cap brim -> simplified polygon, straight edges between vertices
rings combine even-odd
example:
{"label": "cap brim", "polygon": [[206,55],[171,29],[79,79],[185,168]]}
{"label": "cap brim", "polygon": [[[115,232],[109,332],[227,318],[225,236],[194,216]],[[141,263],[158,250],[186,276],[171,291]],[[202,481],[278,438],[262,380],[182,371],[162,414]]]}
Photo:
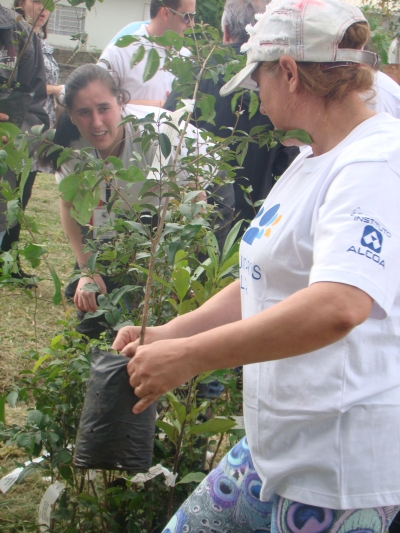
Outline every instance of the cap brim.
{"label": "cap brim", "polygon": [[258,90],[258,87],[255,81],[252,80],[251,75],[256,69],[260,62],[255,62],[249,64],[238,73],[228,82],[220,89],[220,96],[227,96],[239,87],[247,89]]}

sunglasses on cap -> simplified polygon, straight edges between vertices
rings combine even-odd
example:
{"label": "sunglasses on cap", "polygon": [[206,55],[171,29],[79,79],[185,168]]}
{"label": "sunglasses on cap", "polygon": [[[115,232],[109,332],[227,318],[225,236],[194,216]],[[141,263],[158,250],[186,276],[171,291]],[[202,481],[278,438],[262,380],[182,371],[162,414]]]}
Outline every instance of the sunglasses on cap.
{"label": "sunglasses on cap", "polygon": [[193,20],[196,14],[196,12],[191,12],[181,13],[170,7],[168,7],[169,10],[175,14],[180,16],[182,20],[183,23],[188,24]]}

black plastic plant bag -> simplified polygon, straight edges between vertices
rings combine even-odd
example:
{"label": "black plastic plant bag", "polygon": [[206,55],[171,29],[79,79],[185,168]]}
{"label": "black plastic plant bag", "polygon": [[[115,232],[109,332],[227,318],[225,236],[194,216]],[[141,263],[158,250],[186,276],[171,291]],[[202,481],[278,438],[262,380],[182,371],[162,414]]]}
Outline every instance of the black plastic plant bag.
{"label": "black plastic plant bag", "polygon": [[139,400],[129,384],[129,379],[126,368],[128,361],[124,356],[111,353],[96,348],[92,349],[90,375],[79,426],[74,457],[74,465],[79,468],[92,469],[124,470],[130,473],[146,472],[151,467],[156,415],[156,401],[143,412],[137,415],[132,413],[132,408]]}

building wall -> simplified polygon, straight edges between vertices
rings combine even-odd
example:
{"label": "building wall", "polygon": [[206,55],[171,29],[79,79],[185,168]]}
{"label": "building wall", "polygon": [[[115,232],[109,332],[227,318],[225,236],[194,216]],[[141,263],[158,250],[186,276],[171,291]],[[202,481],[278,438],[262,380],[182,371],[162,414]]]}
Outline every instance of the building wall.
{"label": "building wall", "polygon": [[[146,4],[150,4],[150,0],[104,0],[103,4],[97,1],[91,11],[87,11],[85,23],[85,30],[89,36],[86,47],[88,51],[95,49],[103,50],[108,43],[118,31],[131,22],[144,20],[146,13]],[[47,42],[53,46],[59,47],[72,48],[76,47],[76,41],[71,41],[69,36],[49,33]],[[8,0],[2,4],[12,7],[12,0]],[[84,7],[83,3],[76,7]],[[67,5],[65,1],[60,3]]]}

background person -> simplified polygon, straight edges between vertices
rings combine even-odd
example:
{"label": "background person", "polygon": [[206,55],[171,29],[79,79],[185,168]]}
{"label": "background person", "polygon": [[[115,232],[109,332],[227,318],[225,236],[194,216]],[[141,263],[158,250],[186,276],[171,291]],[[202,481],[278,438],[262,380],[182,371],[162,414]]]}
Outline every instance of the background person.
{"label": "background person", "polygon": [[[101,54],[98,64],[112,71],[121,80],[121,87],[131,95],[131,103],[162,106],[171,90],[174,77],[171,73],[163,69],[166,56],[165,48],[149,42],[146,38],[123,48],[120,48],[110,43]],[[181,35],[187,29],[193,25],[196,6],[196,0],[151,0],[150,9],[150,21],[148,25],[144,24],[133,35],[149,37],[163,36],[167,30],[173,31]],[[149,80],[144,83],[143,78],[149,52],[153,49],[157,50],[160,60],[160,67],[156,74]],[[142,43],[146,50],[144,57],[135,67],[130,66],[132,57]],[[184,55],[189,55],[188,51],[183,48],[180,53]]]}
{"label": "background person", "polygon": [[[146,345],[138,347],[139,327],[121,329],[113,347],[132,357],[128,364],[131,385],[141,400],[133,409],[139,413],[160,395],[204,371],[244,365],[245,439],[208,475],[167,526],[163,533],[208,530],[250,533],[257,531],[296,533],[385,531],[400,506],[400,466],[398,455],[400,436],[400,354],[398,349],[400,330],[400,244],[398,199],[400,192],[400,122],[387,114],[374,114],[358,95],[371,89],[377,56],[361,49],[370,36],[367,21],[359,8],[337,0],[273,1],[254,28],[246,46],[248,65],[222,89],[226,95],[240,85],[258,87],[262,106],[276,128],[288,131],[299,128],[308,131],[313,145],[304,149],[274,187],[243,238],[240,251],[240,278],[192,313],[178,317],[166,325],[146,330]],[[391,439],[387,439],[387,427],[391,427]]]}
{"label": "background person", "polygon": [[[49,119],[44,107],[46,95],[45,68],[40,43],[35,33],[31,37],[26,47],[25,47],[31,28],[24,20],[16,21],[16,11],[0,6],[0,48],[1,52],[0,71],[0,83],[7,83],[18,56],[23,50],[23,55],[17,69],[17,74],[13,81],[12,87],[15,88],[15,83],[19,85],[18,90],[32,94],[32,100],[21,128],[23,132],[29,131],[32,126],[44,124],[46,129],[49,125]],[[9,229],[6,215],[7,207],[7,200],[0,193],[0,250],[4,252],[10,250],[13,243],[18,242],[20,233],[20,225],[17,221]],[[31,171],[23,191],[22,206],[25,209],[30,197],[36,171]],[[1,179],[10,183],[11,188],[15,189],[19,183],[19,177],[9,170]],[[21,279],[30,276],[21,271],[11,275],[15,278]],[[8,115],[3,114],[1,120],[8,120]]]}
{"label": "background person", "polygon": [[32,25],[34,25],[34,31],[38,36],[41,44],[46,73],[46,85],[47,99],[44,107],[49,117],[50,123],[50,127],[53,128],[56,120],[55,107],[55,99],[60,93],[62,89],[62,85],[57,85],[59,74],[59,68],[57,63],[53,56],[54,48],[47,44],[47,27],[51,12],[44,8],[42,2],[35,0],[14,0],[14,8]]}
{"label": "background person", "polygon": [[[256,214],[253,206],[247,202],[242,187],[252,187],[251,199],[253,203],[265,199],[275,183],[277,177],[281,176],[300,151],[297,147],[285,147],[279,143],[269,150],[265,147],[260,148],[257,143],[249,143],[247,154],[242,165],[243,169],[238,169],[233,186],[235,199],[235,220],[246,220],[250,222]],[[204,129],[224,138],[231,136],[231,128],[249,133],[253,127],[265,125],[272,130],[273,126],[269,118],[258,110],[251,118],[249,113],[250,103],[250,94],[246,91],[236,105],[236,111],[241,111],[239,119],[232,109],[233,94],[227,97],[220,96],[220,90],[224,83],[223,77],[219,76],[217,83],[212,79],[203,79],[200,83],[199,91],[204,94],[212,94],[216,99],[214,108],[216,113],[213,124],[202,120],[197,120],[196,113],[199,109],[195,110],[193,123],[198,127]],[[245,29],[248,24],[254,24],[256,14],[264,12],[267,4],[266,0],[227,0],[225,4],[221,22],[223,33],[223,42],[233,48],[234,52],[239,55],[241,46],[247,41],[248,36]],[[172,91],[163,108],[174,111],[180,96],[176,91]],[[242,224],[241,235],[245,230],[248,224]]]}
{"label": "background person", "polygon": [[[129,98],[126,92],[119,88],[114,77],[98,65],[88,64],[77,68],[68,78],[65,85],[65,102],[66,112],[61,115],[57,122],[54,143],[66,147],[77,149],[92,147],[95,157],[105,160],[110,156],[118,156],[126,169],[132,165],[132,152],[140,153],[142,161],[134,163],[144,171],[152,166],[155,153],[154,146],[147,153],[141,153],[139,144],[133,142],[143,132],[134,130],[130,124],[119,125],[123,117],[131,114],[140,119],[150,113],[155,113],[156,118],[161,112],[159,108],[125,105]],[[96,273],[93,278],[84,276],[75,284],[67,287],[66,294],[73,297],[81,320],[87,312],[94,312],[98,307],[96,300],[96,293],[89,290],[87,286],[96,282],[100,295],[109,292],[116,287],[114,282]],[[84,228],[71,215],[72,203],[61,199],[60,204],[60,212],[63,229],[68,237],[77,261],[77,268],[84,272],[90,253],[84,251],[85,245]],[[114,187],[124,189],[124,195],[129,204],[138,203],[138,194],[144,182],[129,183],[122,180],[115,180]],[[98,337],[105,329],[95,318],[83,320],[76,330],[92,338]],[[107,213],[107,202],[112,192],[107,183],[103,181],[100,193],[101,201],[99,207],[93,213],[92,225],[97,226],[96,221]],[[73,174],[77,160],[71,159],[56,170],[56,179],[58,183],[67,176]],[[187,173],[178,167],[178,185],[187,184]],[[198,139],[197,131],[190,125],[186,136]],[[205,142],[198,145],[198,152],[205,153]],[[184,146],[181,152],[182,157],[188,154]],[[58,159],[56,154],[52,160]]]}

